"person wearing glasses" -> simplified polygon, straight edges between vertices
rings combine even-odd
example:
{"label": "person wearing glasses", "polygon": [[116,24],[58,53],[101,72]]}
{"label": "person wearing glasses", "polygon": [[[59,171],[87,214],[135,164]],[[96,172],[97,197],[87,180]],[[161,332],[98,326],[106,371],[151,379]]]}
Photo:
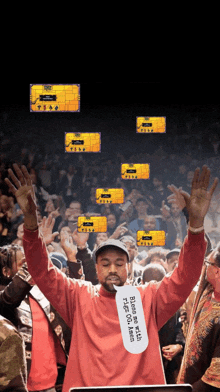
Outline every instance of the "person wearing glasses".
{"label": "person wearing glasses", "polygon": [[178,379],[178,383],[190,383],[193,387],[193,392],[201,391],[210,392],[219,391],[220,387],[220,243],[218,243],[216,248],[204,259],[204,264],[201,276],[200,283],[192,311],[191,321],[190,322],[183,360]]}

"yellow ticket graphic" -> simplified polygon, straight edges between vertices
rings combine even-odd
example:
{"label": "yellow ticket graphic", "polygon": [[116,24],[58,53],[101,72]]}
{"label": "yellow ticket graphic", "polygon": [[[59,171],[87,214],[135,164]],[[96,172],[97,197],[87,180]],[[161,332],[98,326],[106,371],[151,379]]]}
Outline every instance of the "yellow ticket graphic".
{"label": "yellow ticket graphic", "polygon": [[80,85],[78,84],[64,85],[66,84],[41,84],[31,84],[30,87],[30,111],[39,112],[80,112]]}
{"label": "yellow ticket graphic", "polygon": [[166,117],[137,117],[136,120],[136,132],[139,133],[165,133],[166,131]]}
{"label": "yellow ticket graphic", "polygon": [[78,219],[77,228],[78,232],[106,232],[107,230],[107,218],[104,216],[98,216],[90,217],[80,216],[82,217],[78,217]]}
{"label": "yellow ticket graphic", "polygon": [[67,133],[69,132],[65,133],[65,152],[100,152],[101,150],[101,137],[100,133]]}
{"label": "yellow ticket graphic", "polygon": [[138,230],[137,233],[136,242],[137,240],[137,246],[165,246],[165,231],[144,231]]}
{"label": "yellow ticket graphic", "polygon": [[96,202],[97,204],[106,203],[110,203],[115,204],[119,203],[120,204],[124,203],[124,189],[120,188],[115,188],[105,189],[100,188],[96,189]]}
{"label": "yellow ticket graphic", "polygon": [[121,178],[124,179],[149,179],[150,173],[150,165],[148,164],[141,164],[135,163],[137,164],[121,164]]}

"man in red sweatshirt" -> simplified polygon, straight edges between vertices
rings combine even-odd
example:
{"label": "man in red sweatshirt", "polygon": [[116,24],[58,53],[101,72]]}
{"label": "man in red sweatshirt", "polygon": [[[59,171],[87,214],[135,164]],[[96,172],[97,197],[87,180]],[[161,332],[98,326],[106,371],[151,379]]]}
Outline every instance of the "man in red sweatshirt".
{"label": "man in red sweatshirt", "polygon": [[165,276],[161,282],[136,287],[141,297],[149,342],[147,347],[142,353],[134,354],[127,351],[123,343],[116,303],[114,286],[123,286],[127,279],[127,270],[128,252],[120,241],[107,241],[100,246],[96,252],[96,270],[100,284],[95,286],[86,281],[70,279],[55,268],[48,258],[48,254],[38,227],[35,199],[30,177],[25,165],[19,168],[17,164],[13,165],[15,173],[9,168],[10,180],[6,179],[9,189],[16,198],[24,215],[24,231],[23,244],[30,274],[40,289],[72,330],[72,339],[63,387],[63,392],[67,392],[73,387],[99,386],[142,385],[165,384],[165,380],[159,346],[158,331],[179,308],[189,295],[199,278],[206,248],[203,225],[205,216],[209,207],[210,200],[218,182],[216,178],[208,192],[210,170],[204,165],[201,174],[199,169],[195,170],[192,186],[191,195],[182,192],[187,204],[187,208],[189,212],[189,224],[188,233],[180,254],[178,266],[170,276]]}

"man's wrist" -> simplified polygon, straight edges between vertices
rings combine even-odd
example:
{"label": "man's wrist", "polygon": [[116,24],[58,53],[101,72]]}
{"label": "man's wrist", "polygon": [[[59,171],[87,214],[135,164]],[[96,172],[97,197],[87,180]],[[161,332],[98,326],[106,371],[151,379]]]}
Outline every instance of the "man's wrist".
{"label": "man's wrist", "polygon": [[77,249],[82,250],[87,248],[88,246],[88,244],[86,243],[82,245],[77,245]]}
{"label": "man's wrist", "polygon": [[26,216],[28,215],[24,216],[24,227],[28,230],[32,231],[36,231],[38,228],[38,221],[36,216],[34,215],[32,215],[28,216],[30,215]]}
{"label": "man's wrist", "polygon": [[201,227],[194,228],[189,225],[188,228],[189,229],[191,233],[195,234],[202,233],[200,232],[204,231],[204,226],[199,226]]}
{"label": "man's wrist", "polygon": [[76,255],[74,251],[74,253],[67,253],[66,251],[67,258],[69,262],[73,262],[76,263],[77,261]]}
{"label": "man's wrist", "polygon": [[189,217],[189,226],[194,229],[200,228],[200,227],[204,226],[204,219],[202,218],[197,219],[192,217]]}

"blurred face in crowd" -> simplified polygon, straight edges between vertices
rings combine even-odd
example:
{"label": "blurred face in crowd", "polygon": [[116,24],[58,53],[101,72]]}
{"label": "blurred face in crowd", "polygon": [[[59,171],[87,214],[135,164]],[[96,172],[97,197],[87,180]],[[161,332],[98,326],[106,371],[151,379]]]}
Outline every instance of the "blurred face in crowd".
{"label": "blurred face in crowd", "polygon": [[70,214],[69,215],[68,220],[73,221],[77,221],[78,218],[81,213],[82,213],[81,208],[81,204],[78,202],[71,202],[68,209]]}
{"label": "blurred face in crowd", "polygon": [[188,171],[187,174],[187,180],[191,185],[192,179],[193,181],[194,171]]}
{"label": "blurred face in crowd", "polygon": [[8,210],[10,207],[9,198],[6,196],[2,195],[0,198],[0,210],[4,212]]}
{"label": "blurred face in crowd", "polygon": [[213,211],[217,211],[218,207],[218,201],[215,199],[211,199],[209,210],[210,211],[215,212]]}
{"label": "blurred face in crowd", "polygon": [[179,173],[181,174],[185,174],[186,170],[186,166],[184,165],[180,165],[179,168]]}
{"label": "blurred face in crowd", "polygon": [[30,172],[30,177],[33,185],[34,183],[36,186],[37,182],[37,178],[35,172],[31,171],[33,172]]}
{"label": "blurred face in crowd", "polygon": [[156,219],[153,217],[149,216],[145,218],[143,227],[145,231],[149,231],[157,229],[156,228]]}
{"label": "blurred face in crowd", "polygon": [[114,228],[116,224],[116,218],[114,214],[109,214],[107,217],[107,226],[110,228]]}
{"label": "blurred face in crowd", "polygon": [[100,283],[106,291],[111,292],[115,292],[113,285],[118,286],[122,286],[126,283],[128,273],[127,272],[127,256],[125,252],[119,249],[115,248],[111,248],[104,250],[98,255],[96,265],[96,270],[98,279]]}
{"label": "blurred face in crowd", "polygon": [[145,215],[147,212],[148,206],[146,202],[144,201],[139,201],[137,202],[135,207],[138,213],[138,215]]}
{"label": "blurred face in crowd", "polygon": [[178,217],[180,214],[180,210],[177,204],[172,204],[171,207],[171,212],[173,217]]}
{"label": "blurred face in crowd", "polygon": [[23,223],[19,225],[17,231],[17,238],[22,239],[24,234],[24,224]]}
{"label": "blurred face in crowd", "polygon": [[69,226],[65,226],[61,228],[60,233],[65,232],[66,232],[70,235],[72,235],[71,228],[70,230]]}
{"label": "blurred face in crowd", "polygon": [[138,252],[137,247],[135,243],[131,241],[123,241],[123,245],[124,243],[128,251],[129,255],[129,260],[130,262],[134,260],[134,259],[137,255]]}
{"label": "blurred face in crowd", "polygon": [[164,265],[164,261],[159,255],[156,255],[152,256],[150,263],[152,264],[154,263]]}
{"label": "blurred face in crowd", "polygon": [[167,270],[168,272],[172,272],[178,265],[179,254],[177,253],[172,254],[168,259],[167,257]]}
{"label": "blurred face in crowd", "polygon": [[17,250],[16,253],[16,257],[15,255],[15,251],[12,257],[12,277],[17,273],[20,268],[21,268],[25,261],[25,255],[23,250]]}
{"label": "blurred face in crowd", "polygon": [[54,211],[55,209],[55,207],[53,201],[50,199],[49,199],[46,204],[45,210],[44,211],[49,213]]}
{"label": "blurred face in crowd", "polygon": [[25,261],[25,257],[24,252],[22,249],[17,249],[19,250],[11,250],[8,252],[12,252],[11,261],[12,268],[4,267],[3,267],[2,271],[5,277],[12,279],[14,276],[22,266],[23,265]]}
{"label": "blurred face in crowd", "polygon": [[98,245],[107,240],[108,238],[108,237],[107,233],[103,232],[105,233],[97,233],[96,240],[96,244]]}
{"label": "blurred face in crowd", "polygon": [[158,187],[162,185],[162,181],[160,180],[156,177],[154,177],[153,180],[153,185],[156,187]]}

